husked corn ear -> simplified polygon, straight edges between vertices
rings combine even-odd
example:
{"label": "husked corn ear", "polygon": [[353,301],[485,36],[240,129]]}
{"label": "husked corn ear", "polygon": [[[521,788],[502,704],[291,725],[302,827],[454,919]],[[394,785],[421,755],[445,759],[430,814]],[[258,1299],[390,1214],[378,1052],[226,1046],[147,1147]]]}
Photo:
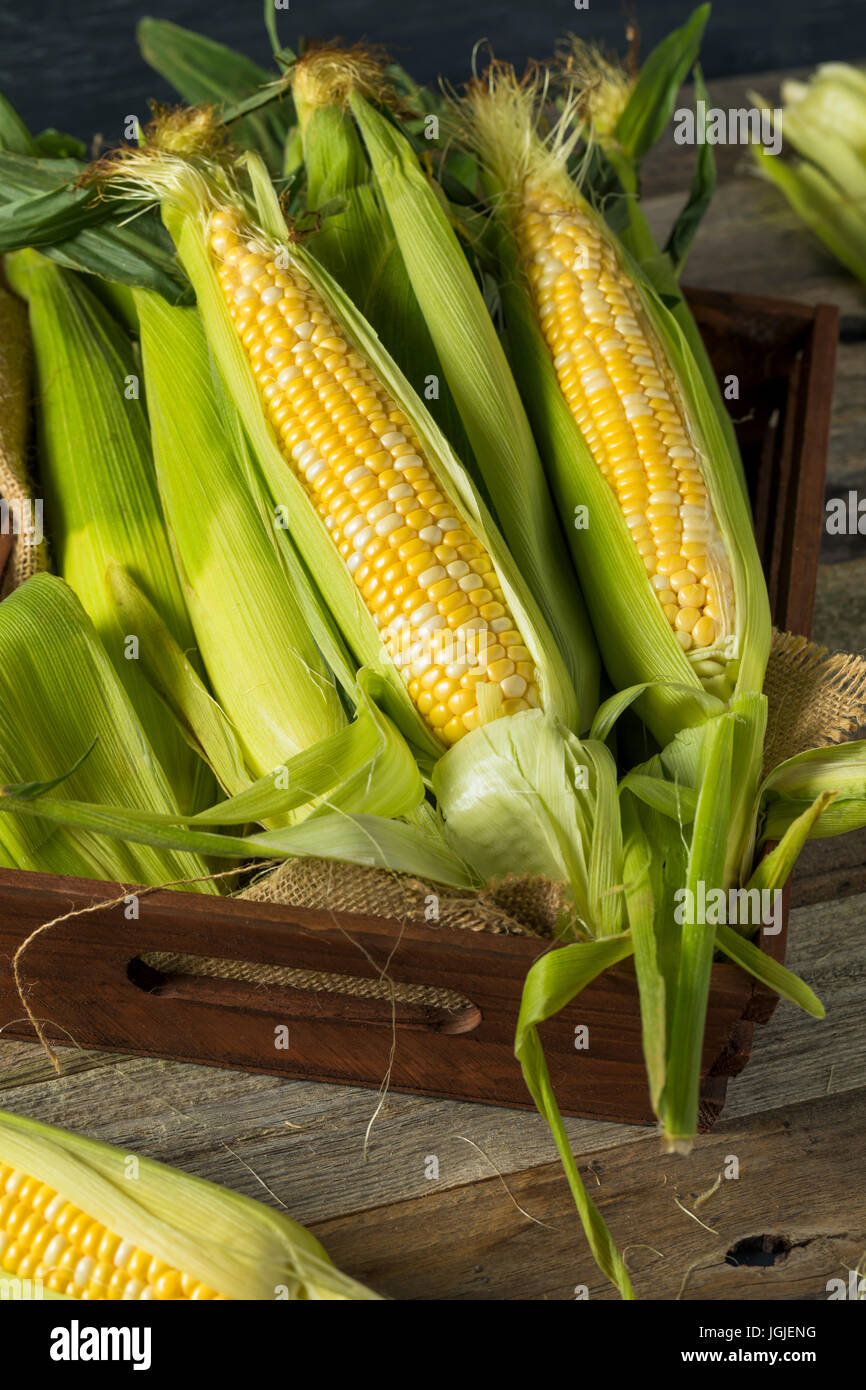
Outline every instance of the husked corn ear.
{"label": "husked corn ear", "polygon": [[703,463],[666,357],[644,313],[637,290],[589,215],[546,190],[541,182],[529,179],[515,227],[543,337],[550,351],[560,387],[599,468],[613,490],[664,614],[685,652],[723,645],[735,630],[734,594],[730,569],[703,478]]}
{"label": "husked corn ear", "polygon": [[49,1296],[96,1301],[372,1300],[377,1296],[337,1270],[318,1241],[286,1213],[144,1157],[0,1110],[0,1277],[15,1280],[24,1298]]}
{"label": "husked corn ear", "polygon": [[699,725],[736,697],[761,691],[772,636],[769,604],[733,430],[709,366],[691,349],[697,329],[683,327],[684,306],[667,303],[665,264],[642,243],[644,263],[636,260],[574,183],[569,165],[583,128],[580,117],[585,92],[572,88],[554,125],[543,125],[546,78],[536,69],[519,80],[510,65],[495,62],[452,108],[460,137],[479,159],[481,181],[490,203],[500,268],[500,286],[511,354],[568,538],[608,675],[616,689],[643,685],[636,709],[662,747],[685,727]]}
{"label": "husked corn ear", "polygon": [[507,603],[491,557],[460,516],[407,419],[362,356],[344,339],[336,322],[306,277],[292,267],[280,268],[272,250],[254,238],[237,213],[226,209],[212,215],[208,247],[232,320],[257,384],[261,401],[284,456],[323,521],[421,716],[438,739],[450,746],[483,721],[479,702],[506,716],[539,705],[539,691],[534,663]]}
{"label": "husked corn ear", "polygon": [[211,1300],[223,1297],[187,1274],[172,1267],[113,1232],[48,1186],[13,1166],[0,1162],[0,1269],[19,1279],[40,1280],[50,1291],[83,1300]]}

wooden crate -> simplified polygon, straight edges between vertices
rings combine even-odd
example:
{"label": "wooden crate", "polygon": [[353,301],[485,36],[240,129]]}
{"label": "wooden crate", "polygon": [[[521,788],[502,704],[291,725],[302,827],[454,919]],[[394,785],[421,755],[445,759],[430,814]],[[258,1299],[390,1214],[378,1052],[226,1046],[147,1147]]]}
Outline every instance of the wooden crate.
{"label": "wooden crate", "polygon": [[[122,906],[95,910],[59,923],[35,939],[21,961],[28,1002],[54,1042],[353,1085],[379,1086],[389,1071],[393,1090],[531,1109],[512,1045],[523,979],[542,947],[537,940],[441,930],[426,924],[163,892],[144,898],[138,920],[128,921]],[[776,626],[809,635],[818,564],[837,325],[836,309],[696,290],[688,296],[720,377],[737,376],[740,399],[732,401]],[[639,1007],[633,968],[627,964],[606,973],[540,1031],[563,1113],[633,1123],[653,1123],[641,1049]],[[10,971],[14,951],[40,924],[121,894],[117,885],[0,870],[0,1036],[32,1038]],[[755,1023],[768,1021],[777,999],[729,963],[713,969],[703,1061],[701,1126],[708,1129],[723,1108],[727,1080],[747,1063]],[[394,983],[452,991],[464,1000],[460,1007],[385,999],[221,978],[206,973],[165,975],[141,960],[152,951],[264,964],[376,981],[384,969]],[[783,959],[785,928],[778,937],[763,937],[764,949]],[[590,1049],[575,1049],[575,1028],[588,1025]]]}

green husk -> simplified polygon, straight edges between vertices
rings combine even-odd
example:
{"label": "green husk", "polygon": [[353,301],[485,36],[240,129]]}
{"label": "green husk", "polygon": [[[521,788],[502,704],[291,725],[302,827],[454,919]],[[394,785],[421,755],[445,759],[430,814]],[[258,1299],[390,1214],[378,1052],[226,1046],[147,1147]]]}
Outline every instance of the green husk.
{"label": "green husk", "polygon": [[424,786],[406,741],[368,696],[365,673],[361,671],[354,692],[358,714],[350,725],[342,718],[330,734],[324,726],[318,741],[291,755],[283,737],[283,758],[252,781],[240,739],[220,706],[214,701],[152,607],[123,570],[112,565],[108,578],[118,607],[147,642],[148,654],[143,664],[148,679],[166,703],[187,740],[212,769],[230,797],[196,816],[196,822],[232,826],[249,821],[268,822],[297,811],[299,819],[314,812],[314,803],[331,808],[388,816],[408,815],[424,800]]}
{"label": "green husk", "polygon": [[544,876],[569,886],[571,919],[563,923],[563,930],[583,936],[602,937],[623,929],[621,839],[614,758],[601,742],[580,741],[557,721],[539,711],[528,711],[484,725],[463,738],[441,758],[433,773],[433,787],[451,845],[472,864],[482,881],[503,880],[519,866],[520,872]]}
{"label": "green husk", "polygon": [[844,744],[808,750],[779,764],[768,776],[762,784],[759,837],[761,842],[781,839],[802,815],[811,809],[816,799],[827,793],[833,793],[832,801],[824,806],[820,815],[808,828],[809,838],[820,838],[862,828],[866,823],[866,740],[855,740]]}
{"label": "green husk", "polygon": [[214,695],[240,738],[250,780],[267,774],[297,751],[314,744],[345,724],[346,717],[331,675],[317,649],[277,549],[273,524],[268,530],[247,478],[255,469],[237,416],[214,373],[202,324],[197,311],[172,308],[155,295],[136,294],[156,475],[163,509],[197,643]]}
{"label": "green husk", "polygon": [[[60,579],[43,573],[30,579],[0,604],[0,783],[50,783],[61,778],[65,796],[99,804],[124,802],[144,813],[177,814],[178,809],[168,781],[83,608],[71,589]],[[0,817],[0,855],[10,867],[136,884],[155,885],[208,876],[208,869],[198,854],[106,843],[103,837],[84,828],[79,832],[27,815],[27,820],[14,814]],[[191,891],[217,892],[211,883],[191,885]]]}
{"label": "green husk", "polygon": [[378,1295],[338,1271],[317,1239],[285,1213],[165,1165],[2,1110],[0,1114],[0,1161],[13,1165],[61,1194],[95,1221],[174,1268],[194,1277],[223,1297],[234,1300],[373,1300]]}
{"label": "green husk", "polygon": [[[804,158],[789,164],[757,144],[750,146],[760,173],[779,188],[794,210],[840,262],[866,284],[866,73],[843,62],[820,65],[807,82],[786,81],[782,88],[781,129],[785,142]],[[756,95],[751,99],[765,107],[762,97]]]}
{"label": "green husk", "polygon": [[[696,1130],[701,1057],[715,936],[713,929],[688,913],[681,930],[678,978],[668,1051],[666,1080],[661,1117],[668,1149],[688,1152]],[[727,845],[726,829],[732,794],[732,763],[734,747],[734,715],[725,715],[714,721],[706,742],[705,757],[689,854],[686,881],[694,904],[700,883],[714,885],[723,883]]]}
{"label": "green husk", "polygon": [[111,560],[123,565],[150,599],[183,649],[192,649],[195,642],[164,528],[156,487],[145,414],[139,394],[140,371],[125,335],[81,281],[33,252],[20,252],[7,260],[12,287],[28,300],[35,363],[40,473],[46,497],[46,528],[51,536],[57,570],[80,596],[130,697],[158,759],[170,778],[181,806],[196,809],[213,793],[202,764],[179,736],[143,676],[126,632],[112,603],[105,578]]}
{"label": "green husk", "polygon": [[536,1027],[570,1003],[594,978],[630,955],[632,944],[627,932],[615,937],[567,945],[543,955],[531,968],[525,981],[515,1038],[515,1054],[521,1066],[525,1082],[539,1111],[550,1126],[588,1243],[598,1266],[626,1300],[632,1300],[634,1295],[626,1266],[597,1208],[587,1193],[567,1139]]}
{"label": "green husk", "polygon": [[169,239],[157,216],[151,213],[122,217],[120,209],[103,204],[93,197],[92,190],[77,186],[85,166],[74,158],[45,158],[0,151],[0,249],[5,252],[36,246],[57,265],[119,283],[152,289],[173,303],[190,303],[193,296],[188,282],[177,266]]}
{"label": "green husk", "polygon": [[615,138],[629,160],[637,165],[656,142],[666,127],[672,115],[679,90],[697,59],[711,8],[710,4],[702,4],[694,10],[685,24],[665,37],[650,54],[642,65],[628,102],[616,123]]}
{"label": "green husk", "polygon": [[52,786],[11,785],[0,786],[0,813],[33,817],[131,843],[222,858],[276,860],[311,856],[408,874],[463,889],[479,887],[477,876],[441,839],[432,839],[428,828],[364,813],[325,812],[298,825],[243,835],[220,834],[195,828],[185,829],[182,822],[196,819],[187,816],[144,812],[123,805],[107,806],[63,800],[46,795]]}

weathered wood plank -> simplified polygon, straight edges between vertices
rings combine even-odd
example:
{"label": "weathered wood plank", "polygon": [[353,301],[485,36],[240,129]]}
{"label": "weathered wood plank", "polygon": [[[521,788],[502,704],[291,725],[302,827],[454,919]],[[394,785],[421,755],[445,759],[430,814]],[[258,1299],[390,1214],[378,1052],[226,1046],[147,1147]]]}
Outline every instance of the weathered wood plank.
{"label": "weathered wood plank", "polygon": [[[726,1123],[700,1140],[689,1159],[665,1156],[646,1145],[626,1145],[604,1151],[582,1169],[585,1181],[629,1264],[638,1296],[644,1299],[822,1300],[827,1298],[827,1280],[846,1277],[866,1250],[866,1197],[861,1146],[850,1141],[866,1124],[866,1095],[863,1091]],[[339,1264],[384,1294],[403,1299],[568,1300],[583,1286],[591,1298],[618,1298],[595,1268],[578,1227],[565,1179],[555,1165],[511,1175],[507,1191],[497,1178],[444,1192],[431,1180],[425,1197],[316,1224],[315,1231]],[[764,1268],[727,1264],[725,1255],[740,1243],[765,1236],[790,1245],[790,1252]],[[737,1159],[739,1176],[716,1183],[722,1173],[734,1171],[731,1156]],[[696,1208],[698,1197],[713,1192]]]}

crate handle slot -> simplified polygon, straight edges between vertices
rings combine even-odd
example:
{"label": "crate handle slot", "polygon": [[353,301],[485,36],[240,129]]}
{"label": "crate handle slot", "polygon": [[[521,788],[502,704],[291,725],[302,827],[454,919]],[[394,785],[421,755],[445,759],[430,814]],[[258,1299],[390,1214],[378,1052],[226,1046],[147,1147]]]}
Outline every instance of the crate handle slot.
{"label": "crate handle slot", "polygon": [[469,1033],[478,1027],[483,1014],[476,1004],[457,992],[436,987],[216,957],[160,952],[144,952],[127,963],[127,978],[137,988],[157,998],[175,999],[264,1013],[286,1020],[315,1019],[324,1022],[379,1024],[384,1026],[451,1034]]}

